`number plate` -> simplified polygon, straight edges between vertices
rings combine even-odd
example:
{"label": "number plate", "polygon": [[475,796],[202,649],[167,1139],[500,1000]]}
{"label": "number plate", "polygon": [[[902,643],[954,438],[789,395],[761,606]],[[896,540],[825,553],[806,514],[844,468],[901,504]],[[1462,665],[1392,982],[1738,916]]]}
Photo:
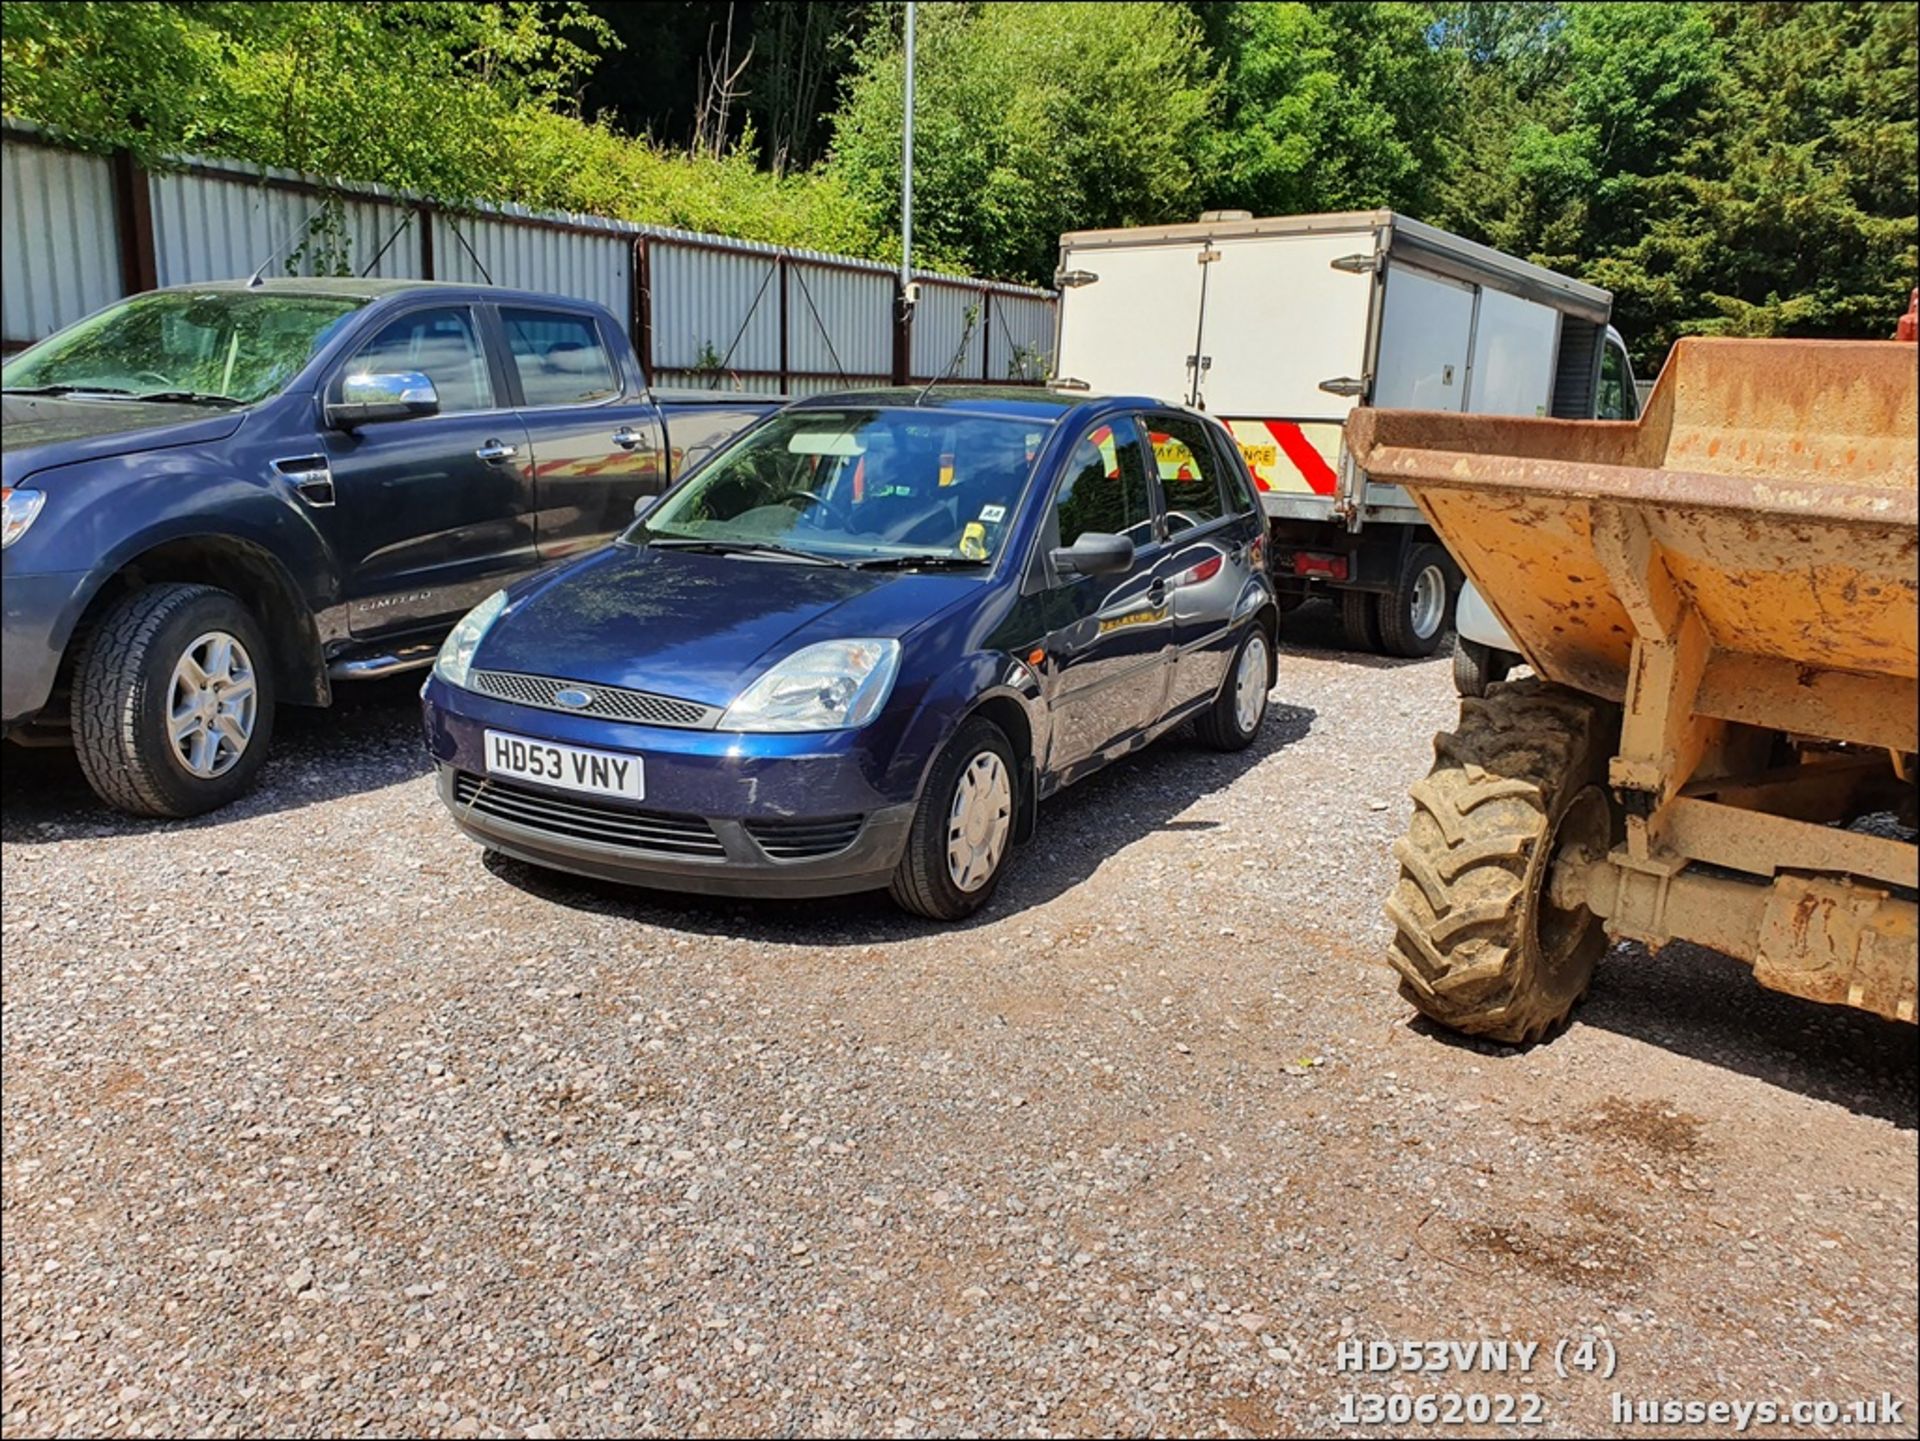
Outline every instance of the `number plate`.
{"label": "number plate", "polygon": [[639,800],[644,798],[642,759],[636,755],[586,749],[489,730],[485,734],[487,769],[493,775],[532,781],[567,790]]}

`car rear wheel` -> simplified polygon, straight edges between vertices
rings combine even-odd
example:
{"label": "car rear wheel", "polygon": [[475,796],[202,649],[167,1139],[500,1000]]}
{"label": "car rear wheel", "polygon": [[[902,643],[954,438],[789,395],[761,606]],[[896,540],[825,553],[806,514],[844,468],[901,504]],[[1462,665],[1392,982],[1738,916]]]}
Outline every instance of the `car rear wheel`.
{"label": "car rear wheel", "polygon": [[906,847],[890,884],[890,894],[904,909],[933,920],[954,921],[967,917],[988,903],[997,887],[1013,842],[1018,782],[1012,747],[999,727],[977,715],[964,723],[934,763],[911,825]]}
{"label": "car rear wheel", "polygon": [[247,608],[232,594],[204,585],[162,584],[141,589],[116,602],[84,640],[76,657],[73,687],[73,736],[79,762],[93,790],[109,805],[137,816],[179,817],[201,814],[228,804],[249,789],[266,757],[274,716],[274,687],[264,638]]}
{"label": "car rear wheel", "polygon": [[1266,633],[1255,623],[1243,639],[1223,687],[1210,708],[1195,720],[1195,730],[1200,740],[1210,748],[1228,753],[1242,750],[1254,740],[1265,717],[1272,678],[1271,651]]}

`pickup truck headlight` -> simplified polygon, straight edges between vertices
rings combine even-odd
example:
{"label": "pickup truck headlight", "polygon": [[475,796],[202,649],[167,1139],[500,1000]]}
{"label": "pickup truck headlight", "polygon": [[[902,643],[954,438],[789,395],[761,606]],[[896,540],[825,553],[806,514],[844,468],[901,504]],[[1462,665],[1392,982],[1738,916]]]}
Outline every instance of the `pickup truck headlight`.
{"label": "pickup truck headlight", "polygon": [[0,533],[0,550],[9,547],[27,531],[45,503],[45,493],[36,490],[5,487],[4,492],[4,526]]}
{"label": "pickup truck headlight", "polygon": [[444,641],[434,664],[434,673],[455,686],[465,687],[475,651],[508,602],[505,591],[497,591],[476,606],[459,621]]}
{"label": "pickup truck headlight", "polygon": [[857,728],[870,720],[887,699],[897,674],[900,649],[897,639],[851,639],[822,642],[804,647],[773,666],[734,701],[721,720],[719,729],[753,732],[819,731]]}

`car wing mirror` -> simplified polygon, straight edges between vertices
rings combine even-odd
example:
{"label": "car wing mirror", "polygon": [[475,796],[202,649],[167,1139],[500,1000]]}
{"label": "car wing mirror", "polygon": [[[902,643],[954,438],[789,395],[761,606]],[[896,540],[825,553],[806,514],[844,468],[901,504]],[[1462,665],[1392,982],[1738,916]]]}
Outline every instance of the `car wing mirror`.
{"label": "car wing mirror", "polygon": [[440,408],[435,386],[426,374],[415,371],[349,374],[341,380],[339,398],[326,407],[328,425],[338,429],[350,430],[364,423],[434,415]]}
{"label": "car wing mirror", "polygon": [[1135,557],[1135,546],[1132,540],[1124,536],[1107,533],[1089,532],[1080,535],[1071,547],[1057,548],[1051,551],[1052,562],[1058,574],[1095,576],[1121,573],[1131,568]]}

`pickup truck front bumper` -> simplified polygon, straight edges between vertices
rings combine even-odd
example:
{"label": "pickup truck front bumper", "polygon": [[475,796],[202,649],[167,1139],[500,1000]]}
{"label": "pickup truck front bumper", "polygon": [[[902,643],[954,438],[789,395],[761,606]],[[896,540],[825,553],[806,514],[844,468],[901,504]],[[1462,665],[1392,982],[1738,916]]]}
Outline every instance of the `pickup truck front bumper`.
{"label": "pickup truck front bumper", "polygon": [[90,592],[88,571],[22,575],[8,573],[0,583],[0,720],[8,732],[32,720],[46,705],[53,690],[65,649]]}

